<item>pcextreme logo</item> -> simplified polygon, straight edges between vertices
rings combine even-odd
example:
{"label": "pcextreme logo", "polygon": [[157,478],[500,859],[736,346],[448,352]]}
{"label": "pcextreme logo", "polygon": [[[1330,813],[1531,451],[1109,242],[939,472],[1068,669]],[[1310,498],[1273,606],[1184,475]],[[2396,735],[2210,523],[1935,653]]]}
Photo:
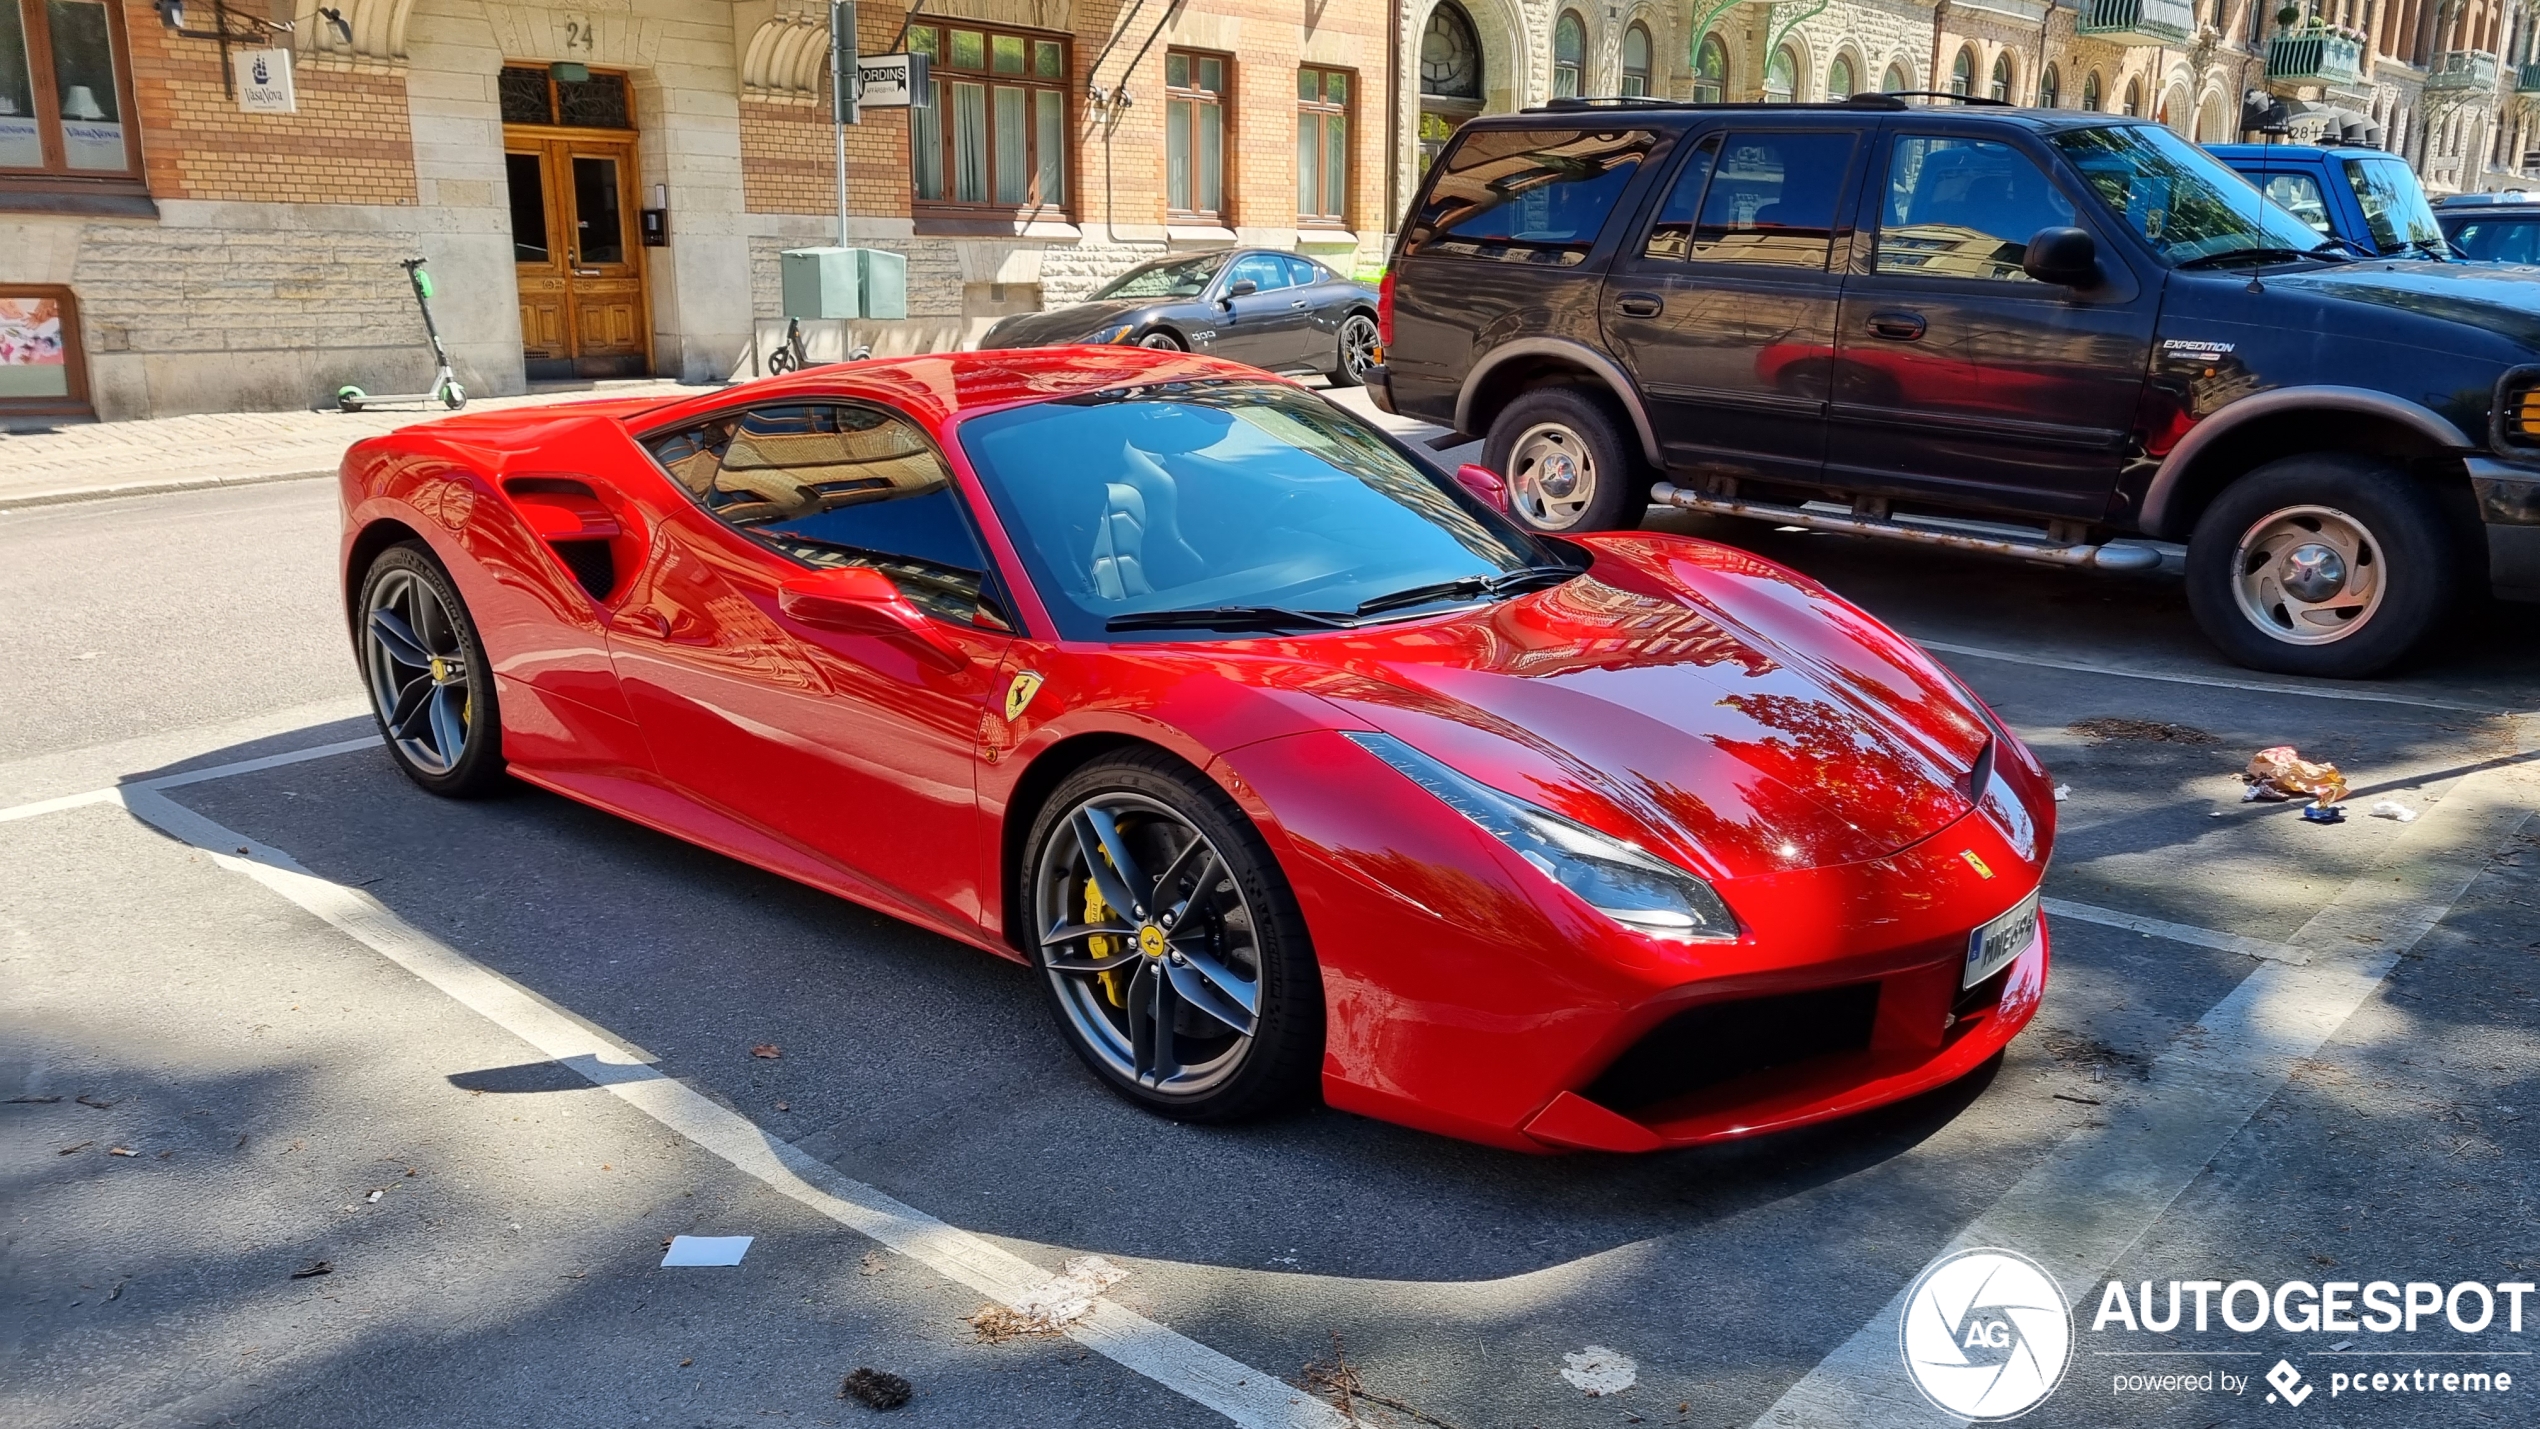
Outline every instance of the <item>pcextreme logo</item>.
{"label": "pcextreme logo", "polygon": [[1908,1292],[1900,1325],[1900,1351],[1909,1377],[1926,1398],[1942,1411],[1972,1421],[1998,1421],[2018,1418],[2051,1395],[2070,1364],[2073,1337],[2069,1306],[2049,1273],[2026,1256],[2002,1249],[1970,1249],[1951,1254],[1925,1270]]}

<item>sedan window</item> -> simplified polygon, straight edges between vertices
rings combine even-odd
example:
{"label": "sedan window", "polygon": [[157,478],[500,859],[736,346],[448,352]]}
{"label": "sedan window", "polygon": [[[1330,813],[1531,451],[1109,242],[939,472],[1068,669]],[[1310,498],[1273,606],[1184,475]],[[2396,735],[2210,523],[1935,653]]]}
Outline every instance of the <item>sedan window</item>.
{"label": "sedan window", "polygon": [[1116,299],[1192,299],[1204,292],[1226,260],[1226,255],[1221,252],[1156,262],[1133,269],[1094,293],[1090,301]]}
{"label": "sedan window", "polygon": [[1249,253],[1236,260],[1228,275],[1228,286],[1245,281],[1254,282],[1257,291],[1265,292],[1290,286],[1289,266],[1281,255],[1266,253]]}
{"label": "sedan window", "polygon": [[1283,259],[1289,270],[1292,284],[1298,286],[1309,286],[1332,280],[1333,275],[1312,260],[1289,255]]}
{"label": "sedan window", "polygon": [[2540,265],[2540,218],[2518,218],[2481,217],[2457,224],[2452,230],[2452,240],[2471,260]]}

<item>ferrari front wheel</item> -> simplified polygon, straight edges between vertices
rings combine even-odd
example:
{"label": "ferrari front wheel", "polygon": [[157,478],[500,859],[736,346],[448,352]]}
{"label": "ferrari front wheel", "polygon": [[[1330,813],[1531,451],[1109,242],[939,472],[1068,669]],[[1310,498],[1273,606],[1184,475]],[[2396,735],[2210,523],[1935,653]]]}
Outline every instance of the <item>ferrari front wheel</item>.
{"label": "ferrari front wheel", "polygon": [[451,797],[479,796],[498,785],[503,771],[499,720],[490,666],[471,618],[444,570],[420,542],[405,542],[383,551],[365,575],[359,598],[361,626],[358,638],[364,676],[384,742],[402,771],[427,791]]}
{"label": "ferrari front wheel", "polygon": [[1044,805],[1032,828],[1024,905],[1032,919],[1031,949],[1065,1036],[1088,1067],[1120,1096],[1154,1113],[1185,1121],[1225,1122],[1292,1104],[1310,1092],[1321,1059],[1323,1024],[1319,975],[1296,903],[1262,838],[1231,799],[1197,773],[1158,751],[1101,760],[1069,776]]}

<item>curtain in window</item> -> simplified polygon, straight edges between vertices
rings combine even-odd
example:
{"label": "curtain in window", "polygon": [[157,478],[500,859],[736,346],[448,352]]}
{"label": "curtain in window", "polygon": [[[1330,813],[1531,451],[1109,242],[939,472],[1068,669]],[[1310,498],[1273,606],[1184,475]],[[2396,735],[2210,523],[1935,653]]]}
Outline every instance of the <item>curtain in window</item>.
{"label": "curtain in window", "polygon": [[974,83],[958,83],[953,86],[955,93],[954,135],[954,199],[965,202],[983,202],[987,200],[988,131],[987,118],[987,86]]}
{"label": "curtain in window", "polygon": [[941,119],[947,86],[939,79],[930,83],[930,103],[928,107],[912,110],[910,116],[913,156],[914,186],[917,198],[933,200],[944,198],[944,186]]}
{"label": "curtain in window", "polygon": [[[1057,207],[1066,201],[1065,160],[1067,149],[1064,96],[1052,91],[1037,91],[1034,96],[1036,109],[1038,172],[1038,203]],[[1046,48],[1055,55],[1055,45]]]}
{"label": "curtain in window", "polygon": [[1022,206],[1028,201],[1030,172],[1027,160],[1028,142],[1026,123],[1027,91],[1000,85],[995,90],[995,151],[994,156],[995,202]]}

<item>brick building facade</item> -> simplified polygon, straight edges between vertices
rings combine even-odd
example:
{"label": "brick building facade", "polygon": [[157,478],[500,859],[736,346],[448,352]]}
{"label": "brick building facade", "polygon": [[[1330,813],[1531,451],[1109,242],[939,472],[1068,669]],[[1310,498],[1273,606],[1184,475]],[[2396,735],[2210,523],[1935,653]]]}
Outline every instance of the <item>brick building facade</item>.
{"label": "brick building facade", "polygon": [[[778,253],[838,241],[826,0],[235,0],[234,32],[271,20],[291,28],[231,46],[287,48],[297,112],[248,114],[226,89],[211,0],[190,0],[177,34],[150,0],[0,0],[0,147],[0,416],[135,416],[320,404],[341,384],[414,391],[429,380],[421,326],[397,259],[425,256],[438,285],[434,312],[469,391],[519,391],[532,376],[650,372],[703,381],[745,371],[779,331]],[[1388,4],[1371,0],[1276,8],[1244,0],[936,0],[915,8],[885,1],[858,9],[863,54],[933,47],[938,102],[927,111],[870,109],[850,132],[848,236],[908,256],[910,317],[854,331],[881,351],[957,347],[999,315],[1073,300],[1133,263],[1177,249],[1259,243],[1311,252],[1348,271],[1381,260],[1387,223]],[[637,212],[667,210],[667,243],[644,247]]]}

